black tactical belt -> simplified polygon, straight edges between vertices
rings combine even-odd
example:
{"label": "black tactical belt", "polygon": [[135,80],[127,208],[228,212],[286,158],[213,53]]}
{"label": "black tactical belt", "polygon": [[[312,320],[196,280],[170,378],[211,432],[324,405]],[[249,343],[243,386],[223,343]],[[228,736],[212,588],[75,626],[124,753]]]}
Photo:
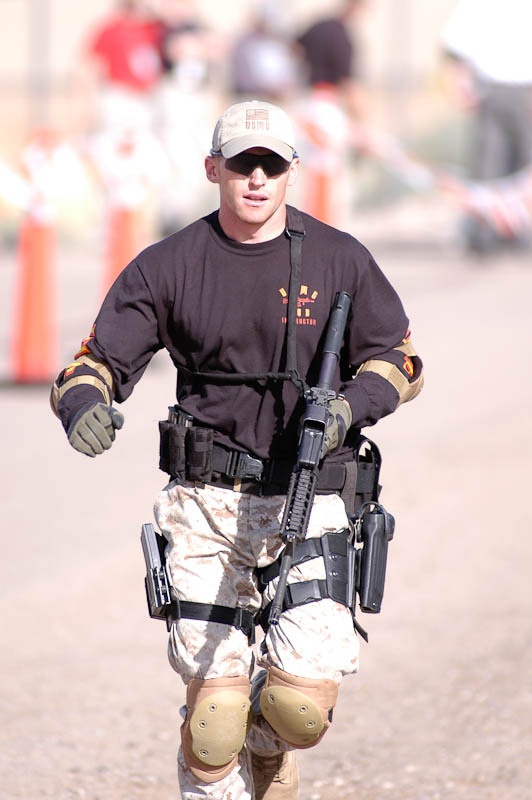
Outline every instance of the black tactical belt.
{"label": "black tactical belt", "polygon": [[[225,447],[213,441],[214,430],[193,425],[191,421],[184,422],[180,418],[175,421],[159,421],[160,437],[160,468],[173,479],[178,478],[191,481],[224,486],[237,491],[271,495],[287,493],[294,464],[290,459],[261,459],[249,453]],[[362,437],[350,456],[346,453],[346,462],[340,463],[325,460],[319,471],[317,494],[340,492],[348,508],[354,507],[355,495],[368,499],[378,496],[378,476],[380,464],[380,456],[374,444]],[[363,441],[371,445],[370,456],[363,456],[360,451]]]}
{"label": "black tactical belt", "polygon": [[[238,479],[245,481],[255,481],[287,488],[292,474],[293,464],[287,460],[262,460],[240,451],[230,450],[214,444],[211,461],[213,472],[217,472],[231,480]],[[344,488],[347,472],[345,463],[326,463],[320,468],[317,486],[318,491],[340,491]],[[375,470],[370,467],[374,465],[368,465],[368,469],[358,471],[356,486],[356,494],[366,494],[372,491],[375,480]]]}
{"label": "black tactical belt", "polygon": [[292,466],[288,461],[272,460],[267,461],[254,457],[247,453],[235,450],[229,450],[213,443],[211,458],[211,467],[213,472],[218,472],[232,479],[253,480],[283,484],[288,482],[291,472]]}
{"label": "black tactical belt", "polygon": [[[234,450],[230,450],[214,444],[211,457],[211,465],[213,473],[218,473],[231,481],[253,481],[266,486],[272,485],[279,488],[280,493],[284,493],[288,487],[293,467],[292,461],[284,460],[264,460],[254,457],[247,453]],[[346,477],[346,469],[344,464],[325,463],[320,470],[317,487],[319,491],[341,491],[345,483]]]}
{"label": "black tactical belt", "polygon": [[[235,488],[236,481],[240,491],[260,491],[271,494],[281,494],[286,493],[294,465],[289,460],[262,460],[242,451],[230,450],[214,443],[210,455],[210,474],[202,478],[203,482]],[[341,492],[346,483],[347,468],[345,463],[326,463],[321,466],[317,486],[317,492]],[[356,478],[356,493],[364,495],[371,493],[375,480],[375,471],[370,464],[366,469],[359,469]],[[196,476],[190,475],[186,465],[183,470],[175,470],[168,466],[169,477],[195,480]]]}

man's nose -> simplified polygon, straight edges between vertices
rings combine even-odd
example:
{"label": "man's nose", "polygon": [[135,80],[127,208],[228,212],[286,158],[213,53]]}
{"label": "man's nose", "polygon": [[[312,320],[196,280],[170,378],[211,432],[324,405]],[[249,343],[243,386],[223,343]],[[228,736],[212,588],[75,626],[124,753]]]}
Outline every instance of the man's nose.
{"label": "man's nose", "polygon": [[257,164],[249,176],[249,181],[254,185],[263,185],[267,180],[267,176],[261,164]]}

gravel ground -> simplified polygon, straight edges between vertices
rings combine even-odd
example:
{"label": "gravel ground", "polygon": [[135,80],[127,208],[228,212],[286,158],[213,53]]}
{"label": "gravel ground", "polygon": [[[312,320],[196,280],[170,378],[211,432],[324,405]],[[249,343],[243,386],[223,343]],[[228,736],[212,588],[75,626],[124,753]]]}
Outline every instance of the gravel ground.
{"label": "gravel ground", "polygon": [[[362,644],[361,672],[343,683],[334,726],[318,748],[300,753],[302,800],[524,800],[532,793],[532,544],[529,496],[532,426],[527,400],[532,393],[530,303],[532,284],[531,256],[503,257],[481,264],[464,260],[455,248],[432,243],[391,247],[362,225],[378,258],[402,296],[413,324],[414,340],[426,363],[426,387],[420,398],[368,432],[384,452],[382,500],[397,517],[396,536],[390,548],[387,586],[381,615],[359,617],[371,635],[369,645]],[[82,458],[70,449],[49,409],[45,387],[2,387],[0,425],[4,495],[0,570],[1,666],[0,796],[7,799],[168,800],[179,797],[174,763],[183,687],[166,662],[166,628],[147,617],[143,589],[144,566],[139,540],[141,522],[150,521],[152,498],[164,479],[157,469],[156,423],[172,399],[173,375],[168,360],[158,356],[125,408],[126,424],[113,450],[97,461]],[[60,255],[61,337],[65,360],[85,334],[96,306],[97,262],[94,251],[69,248]],[[7,251],[0,260],[3,359],[9,334],[13,254]]]}

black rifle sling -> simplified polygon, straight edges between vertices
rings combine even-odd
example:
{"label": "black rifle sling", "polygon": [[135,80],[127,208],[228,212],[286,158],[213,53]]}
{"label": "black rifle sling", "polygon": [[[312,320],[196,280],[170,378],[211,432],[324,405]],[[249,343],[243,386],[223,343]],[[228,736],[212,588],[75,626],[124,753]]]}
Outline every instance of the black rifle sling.
{"label": "black rifle sling", "polygon": [[297,369],[296,339],[297,317],[297,308],[301,281],[302,259],[302,246],[305,235],[303,220],[298,210],[291,206],[287,206],[287,221],[286,232],[290,240],[290,278],[287,315],[287,323],[286,368],[293,381],[303,395],[306,387]]}

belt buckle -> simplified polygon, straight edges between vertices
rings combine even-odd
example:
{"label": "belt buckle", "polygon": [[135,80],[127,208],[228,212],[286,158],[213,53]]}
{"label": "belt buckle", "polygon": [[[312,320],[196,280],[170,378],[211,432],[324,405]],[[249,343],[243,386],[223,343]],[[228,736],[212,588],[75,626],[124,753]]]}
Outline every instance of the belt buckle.
{"label": "belt buckle", "polygon": [[226,475],[232,479],[237,478],[253,479],[258,481],[261,479],[264,465],[261,459],[255,458],[246,453],[236,451],[232,451],[229,458],[226,470]]}

